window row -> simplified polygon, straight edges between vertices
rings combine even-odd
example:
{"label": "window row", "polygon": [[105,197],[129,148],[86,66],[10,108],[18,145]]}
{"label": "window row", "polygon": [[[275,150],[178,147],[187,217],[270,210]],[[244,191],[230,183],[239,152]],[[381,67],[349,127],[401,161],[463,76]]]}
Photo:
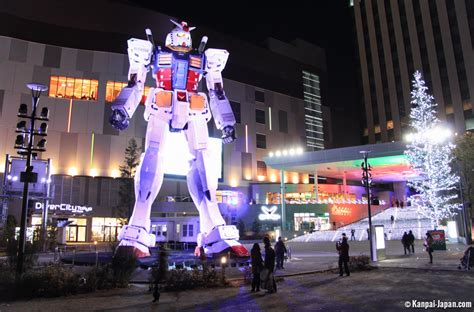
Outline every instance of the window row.
{"label": "window row", "polygon": [[[49,92],[49,96],[52,97],[83,100],[96,101],[98,98],[98,80],[78,78],[62,76],[50,76]],[[120,92],[127,84],[126,82],[107,81],[106,86],[106,91],[105,100],[108,102],[112,102],[116,99]],[[150,87],[145,86],[140,104],[144,104],[147,95],[150,89]]]}

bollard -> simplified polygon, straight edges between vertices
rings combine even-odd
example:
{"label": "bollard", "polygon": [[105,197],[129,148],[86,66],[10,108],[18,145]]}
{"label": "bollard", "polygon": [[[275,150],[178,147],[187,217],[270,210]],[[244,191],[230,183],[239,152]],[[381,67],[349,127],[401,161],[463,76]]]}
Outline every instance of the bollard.
{"label": "bollard", "polygon": [[95,260],[96,264],[95,262],[96,268],[98,265],[98,251],[96,251],[96,262]]}
{"label": "bollard", "polygon": [[73,267],[75,263],[75,259],[76,249],[73,249],[72,264]]}

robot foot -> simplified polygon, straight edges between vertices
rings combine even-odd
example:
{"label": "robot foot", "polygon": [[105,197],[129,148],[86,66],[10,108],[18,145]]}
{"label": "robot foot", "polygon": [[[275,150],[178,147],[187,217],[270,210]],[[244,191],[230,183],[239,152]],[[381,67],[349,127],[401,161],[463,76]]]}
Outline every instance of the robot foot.
{"label": "robot foot", "polygon": [[136,242],[124,240],[122,240],[117,248],[115,252],[115,255],[120,255],[129,254],[133,253],[137,258],[149,257],[150,256],[150,252],[148,248]]}
{"label": "robot foot", "polygon": [[249,257],[250,254],[246,247],[241,244],[235,240],[222,240],[217,242],[216,242],[209,246],[204,247],[206,255],[214,257],[220,255],[218,254],[230,253],[232,257]]}

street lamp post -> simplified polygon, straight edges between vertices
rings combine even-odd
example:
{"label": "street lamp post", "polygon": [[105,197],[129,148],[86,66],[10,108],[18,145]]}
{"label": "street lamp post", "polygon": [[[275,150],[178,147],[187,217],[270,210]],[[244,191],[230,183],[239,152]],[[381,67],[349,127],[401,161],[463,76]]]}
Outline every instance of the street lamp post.
{"label": "street lamp post", "polygon": [[28,136],[28,144],[25,152],[23,152],[26,157],[26,168],[25,172],[22,172],[21,179],[24,184],[22,200],[21,221],[18,250],[17,268],[17,277],[20,277],[23,272],[25,250],[27,218],[29,183],[35,182],[36,177],[33,171],[33,166],[31,166],[32,155],[35,150],[33,147],[33,140],[35,129],[36,112],[39,99],[42,92],[49,88],[45,85],[33,83],[30,83],[26,86],[31,90],[32,98],[32,114],[26,118],[30,120],[29,132],[27,132]]}
{"label": "street lamp post", "polygon": [[370,251],[371,259],[372,261],[376,261],[375,254],[373,248],[372,226],[371,213],[371,189],[370,191],[371,179],[370,166],[368,163],[368,155],[371,151],[363,151],[359,152],[363,155],[363,162],[361,165],[363,173],[362,174],[363,179],[363,183],[366,189],[367,198],[368,216],[369,225],[369,229],[368,236],[369,234]]}

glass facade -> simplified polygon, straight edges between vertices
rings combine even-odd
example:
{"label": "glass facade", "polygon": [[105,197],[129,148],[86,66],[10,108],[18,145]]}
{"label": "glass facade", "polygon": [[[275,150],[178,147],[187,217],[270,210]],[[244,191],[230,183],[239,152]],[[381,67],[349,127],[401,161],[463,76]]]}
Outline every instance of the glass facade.
{"label": "glass facade", "polygon": [[305,111],[305,121],[306,143],[309,150],[315,150],[324,149],[324,143],[323,120],[321,104],[320,83],[319,76],[303,70],[303,87]]}
{"label": "glass facade", "polygon": [[117,236],[119,233],[122,226],[122,220],[118,218],[111,218],[94,217],[92,220],[92,241],[101,241],[110,242],[117,241]]}

